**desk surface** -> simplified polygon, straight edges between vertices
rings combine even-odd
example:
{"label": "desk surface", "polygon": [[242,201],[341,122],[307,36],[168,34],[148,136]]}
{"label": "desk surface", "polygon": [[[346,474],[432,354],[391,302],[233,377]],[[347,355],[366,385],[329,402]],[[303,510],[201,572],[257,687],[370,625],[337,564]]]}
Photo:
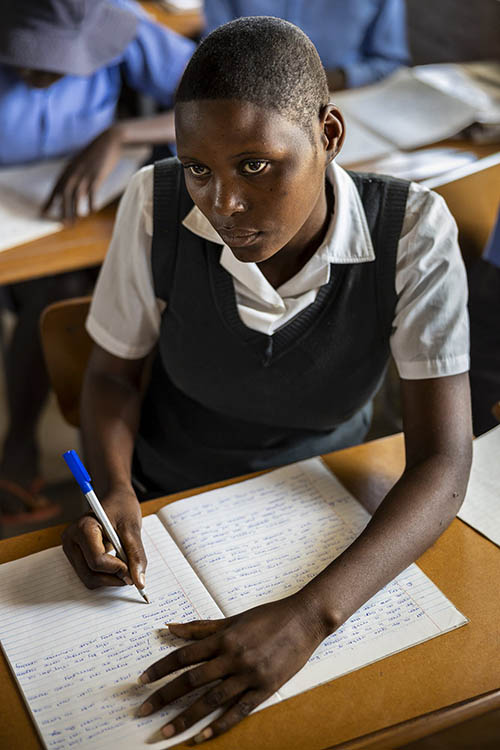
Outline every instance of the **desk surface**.
{"label": "desk surface", "polygon": [[[471,622],[466,626],[368,666],[250,717],[228,735],[218,739],[207,746],[229,750],[255,750],[321,750],[334,747],[338,750],[396,747],[449,725],[500,706],[500,678],[498,660],[500,637],[500,599],[497,592],[500,575],[499,548],[456,519],[435,545],[420,558],[419,565]],[[369,509],[373,509],[401,473],[404,462],[403,436],[397,435],[327,455],[326,461],[344,484]],[[0,746],[6,750],[33,750],[40,745],[26,708],[2,655],[0,663],[0,683],[3,687],[0,705]],[[0,541],[0,563],[59,544],[61,526]],[[166,503],[193,493],[188,492],[145,503],[142,508],[145,515],[156,511]]]}

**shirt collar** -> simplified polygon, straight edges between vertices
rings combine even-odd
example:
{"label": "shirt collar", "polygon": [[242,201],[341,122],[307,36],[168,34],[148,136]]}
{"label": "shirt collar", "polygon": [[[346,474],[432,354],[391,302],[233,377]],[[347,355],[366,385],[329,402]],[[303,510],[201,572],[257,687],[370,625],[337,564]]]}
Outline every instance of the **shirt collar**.
{"label": "shirt collar", "polygon": [[[335,198],[334,210],[327,233],[322,244],[313,257],[319,262],[346,264],[373,261],[375,257],[373,246],[362,202],[355,184],[347,172],[332,161],[327,170],[327,178],[332,183]],[[237,264],[240,264],[207,219],[197,207],[193,206],[184,219],[182,223],[186,228],[202,238],[223,246],[223,257],[229,258],[229,254]]]}

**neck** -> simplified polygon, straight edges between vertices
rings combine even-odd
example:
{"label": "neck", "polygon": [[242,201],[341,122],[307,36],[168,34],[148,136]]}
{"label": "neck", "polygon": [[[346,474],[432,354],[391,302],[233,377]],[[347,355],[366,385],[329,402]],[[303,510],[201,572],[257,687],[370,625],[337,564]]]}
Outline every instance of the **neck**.
{"label": "neck", "polygon": [[260,270],[273,287],[277,288],[297,274],[315,253],[322,243],[327,233],[334,207],[334,198],[333,189],[329,181],[325,179],[325,187],[310,218],[293,239],[278,252],[269,259],[258,264]]}

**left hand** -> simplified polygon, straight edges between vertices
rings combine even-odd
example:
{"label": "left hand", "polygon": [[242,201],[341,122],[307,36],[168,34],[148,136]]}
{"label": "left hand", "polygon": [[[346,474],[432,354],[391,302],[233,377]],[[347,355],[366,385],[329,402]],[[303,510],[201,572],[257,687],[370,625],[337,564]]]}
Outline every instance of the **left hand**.
{"label": "left hand", "polygon": [[164,737],[171,737],[185,730],[218,708],[224,708],[224,713],[195,737],[196,743],[212,738],[230,729],[268,698],[300,669],[327,634],[308,608],[300,605],[296,596],[259,606],[229,618],[168,625],[170,632],[179,637],[197,641],[172,652],[149,667],[139,679],[143,684],[155,681],[188,666],[197,665],[179,676],[149,696],[139,709],[139,716],[146,716],[197,689],[218,679],[218,683],[162,729]]}
{"label": "left hand", "polygon": [[60,200],[61,205],[60,216],[61,220],[73,221],[78,215],[78,203],[81,198],[88,197],[90,213],[94,210],[93,201],[96,189],[110,173],[118,162],[120,156],[122,143],[121,132],[119,126],[113,125],[99,135],[71,160],[65,168],[56,183],[51,194],[42,209],[42,214],[47,214],[56,201]]}

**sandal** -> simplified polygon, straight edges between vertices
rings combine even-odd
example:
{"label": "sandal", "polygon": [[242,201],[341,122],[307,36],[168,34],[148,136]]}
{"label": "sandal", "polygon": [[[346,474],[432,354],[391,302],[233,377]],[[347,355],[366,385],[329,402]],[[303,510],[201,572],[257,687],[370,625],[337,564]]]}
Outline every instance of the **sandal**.
{"label": "sandal", "polygon": [[63,511],[59,504],[53,502],[40,492],[45,483],[42,479],[38,477],[31,481],[26,488],[14,480],[0,478],[0,492],[4,492],[9,494],[24,506],[23,510],[16,512],[3,512],[0,507],[1,522],[6,525],[10,525],[28,523],[36,523],[48,520],[57,516]]}

